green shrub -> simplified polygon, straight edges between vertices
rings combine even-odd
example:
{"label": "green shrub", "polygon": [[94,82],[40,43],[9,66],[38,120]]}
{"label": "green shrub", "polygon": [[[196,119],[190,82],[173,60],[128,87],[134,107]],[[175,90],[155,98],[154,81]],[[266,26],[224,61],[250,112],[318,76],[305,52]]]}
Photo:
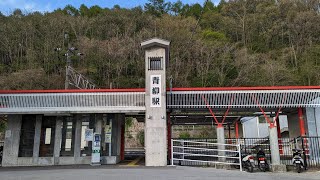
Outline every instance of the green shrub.
{"label": "green shrub", "polygon": [[224,33],[219,32],[210,30],[204,30],[202,34],[204,39],[208,41],[226,41],[227,39]]}
{"label": "green shrub", "polygon": [[144,130],[142,130],[137,133],[137,138],[139,142],[143,147],[144,145]]}
{"label": "green shrub", "polygon": [[191,136],[189,132],[185,131],[186,132],[182,132],[179,134],[179,138],[184,139],[192,137]]}

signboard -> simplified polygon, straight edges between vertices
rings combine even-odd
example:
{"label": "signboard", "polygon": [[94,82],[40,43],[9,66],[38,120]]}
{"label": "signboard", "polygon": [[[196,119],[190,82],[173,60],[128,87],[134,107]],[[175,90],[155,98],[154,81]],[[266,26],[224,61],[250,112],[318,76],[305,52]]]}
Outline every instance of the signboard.
{"label": "signboard", "polygon": [[85,132],[85,141],[92,141],[93,139],[93,129],[86,129]]}
{"label": "signboard", "polygon": [[110,120],[110,125],[106,125],[105,128],[105,143],[111,143],[112,127],[111,129],[112,125],[112,123]]}
{"label": "signboard", "polygon": [[92,148],[91,163],[94,164],[100,164],[100,154],[101,142],[101,138],[100,134],[96,133],[94,133],[93,138]]}
{"label": "signboard", "polygon": [[150,107],[161,107],[161,75],[151,75],[150,82]]}

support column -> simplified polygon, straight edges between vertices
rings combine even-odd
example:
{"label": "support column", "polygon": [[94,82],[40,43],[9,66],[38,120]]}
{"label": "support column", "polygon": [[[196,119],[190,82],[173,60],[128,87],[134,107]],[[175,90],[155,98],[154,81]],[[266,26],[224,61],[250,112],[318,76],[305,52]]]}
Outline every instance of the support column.
{"label": "support column", "polygon": [[274,126],[269,126],[269,131],[270,137],[269,135],[270,143],[271,155],[272,161],[272,165],[280,165],[280,157],[279,150],[278,139],[278,135],[277,128]]}
{"label": "support column", "polygon": [[78,115],[75,115],[76,120],[75,129],[75,133],[74,150],[74,155],[75,163],[78,163],[79,161],[79,160],[81,153],[81,137],[82,121],[82,115],[80,114],[76,114]]}
{"label": "support column", "polygon": [[122,162],[125,158],[124,156],[125,154],[125,126],[124,122],[121,126],[121,140],[120,155],[120,159]]}
{"label": "support column", "polygon": [[286,171],[286,167],[285,165],[281,165],[280,158],[279,147],[278,140],[278,136],[277,127],[272,123],[269,127],[269,139],[270,143],[271,157],[271,168],[273,172],[284,172]]}
{"label": "support column", "polygon": [[113,122],[112,123],[112,139],[111,137],[112,143],[112,156],[119,156],[120,159],[120,155],[121,139],[121,126],[124,122],[125,116],[124,114],[115,114],[115,117]]}
{"label": "support column", "polygon": [[239,137],[239,124],[238,120],[235,124],[235,135],[238,140]]}
{"label": "support column", "polygon": [[279,138],[281,138],[281,134],[280,123],[279,117],[278,117],[274,120],[276,120],[277,133],[278,137],[279,150],[279,153],[282,154],[283,154],[282,140],[280,139]]}
{"label": "support column", "polygon": [[305,125],[303,115],[303,111],[301,107],[299,107],[298,110],[299,125],[300,129],[300,136],[306,136]]}
{"label": "support column", "polygon": [[59,164],[59,160],[61,148],[62,134],[62,129],[63,117],[61,116],[57,116],[56,121],[55,133],[54,148],[54,165],[58,165]]}
{"label": "support column", "polygon": [[34,139],[33,156],[33,164],[38,164],[39,156],[40,141],[41,133],[42,119],[42,115],[36,115],[35,132]]}
{"label": "support column", "polygon": [[171,126],[170,113],[168,113],[167,116],[167,139],[168,149],[167,147],[168,153],[168,159],[170,163],[171,157],[171,150],[172,152],[171,147],[171,137],[172,139],[171,134]]}
{"label": "support column", "polygon": [[[68,123],[67,118],[64,122],[63,120],[63,123],[62,132],[63,130],[62,134],[61,149],[65,150],[66,140],[67,131]],[[74,128],[71,130],[74,131]],[[73,150],[73,147],[70,148]],[[72,133],[73,135],[73,132]],[[73,143],[73,140],[72,141]]]}
{"label": "support column", "polygon": [[102,125],[103,115],[101,114],[96,114],[96,120],[95,129],[95,133],[97,133],[101,134],[102,132]]}
{"label": "support column", "polygon": [[8,119],[7,128],[5,134],[5,139],[4,144],[3,155],[2,166],[13,166],[18,165],[18,160],[19,146],[21,129],[22,117],[22,115],[8,115]]}
{"label": "support column", "polygon": [[[219,124],[218,125],[216,129],[217,135],[217,143],[221,144],[225,144],[225,136],[224,129],[223,125]],[[218,155],[221,156],[225,156],[225,146],[223,145],[218,145],[218,150],[222,150],[223,151],[218,151]],[[222,162],[226,161],[225,160],[225,157],[219,157],[219,161]]]}

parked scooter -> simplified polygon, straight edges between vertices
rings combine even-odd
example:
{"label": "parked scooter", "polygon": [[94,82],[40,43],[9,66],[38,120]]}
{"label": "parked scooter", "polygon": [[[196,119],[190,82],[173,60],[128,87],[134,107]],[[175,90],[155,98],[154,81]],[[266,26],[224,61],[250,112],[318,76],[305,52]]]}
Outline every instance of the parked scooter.
{"label": "parked scooter", "polygon": [[[242,168],[249,172],[253,172],[254,166],[255,168],[254,160],[254,156],[250,154],[248,155],[244,153],[241,153],[241,164]],[[239,158],[235,159],[234,163],[239,164],[239,159],[237,159]],[[234,168],[238,169],[241,168],[237,165],[233,165]],[[239,157],[239,153],[238,153],[233,157]]]}
{"label": "parked scooter", "polygon": [[265,172],[269,170],[269,167],[265,153],[262,148],[259,148],[257,153],[258,167],[261,171]]}
{"label": "parked scooter", "polygon": [[302,157],[302,152],[303,154],[302,150],[298,149],[293,149],[293,157],[292,162],[295,167],[296,170],[299,174],[305,167],[304,161]]}
{"label": "parked scooter", "polygon": [[242,159],[242,167],[248,171],[249,172],[253,172],[253,170],[255,166],[254,160],[254,156],[250,154],[249,155],[245,155]]}

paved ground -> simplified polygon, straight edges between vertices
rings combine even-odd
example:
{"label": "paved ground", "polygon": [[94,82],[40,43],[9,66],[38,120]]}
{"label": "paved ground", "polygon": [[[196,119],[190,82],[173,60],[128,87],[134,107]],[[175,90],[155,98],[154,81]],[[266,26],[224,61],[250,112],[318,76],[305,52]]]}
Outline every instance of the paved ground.
{"label": "paved ground", "polygon": [[86,166],[59,166],[55,167],[30,167],[8,168],[0,168],[0,180],[88,180],[161,180],[249,180],[253,179],[264,180],[305,180],[309,179],[320,180],[320,171],[304,172],[300,174],[292,172],[284,173],[272,173],[268,172],[266,173],[256,172],[252,173],[242,172],[235,170],[220,170],[212,168],[179,167],[150,168],[141,166],[135,167],[107,166],[100,166],[96,167]]}

